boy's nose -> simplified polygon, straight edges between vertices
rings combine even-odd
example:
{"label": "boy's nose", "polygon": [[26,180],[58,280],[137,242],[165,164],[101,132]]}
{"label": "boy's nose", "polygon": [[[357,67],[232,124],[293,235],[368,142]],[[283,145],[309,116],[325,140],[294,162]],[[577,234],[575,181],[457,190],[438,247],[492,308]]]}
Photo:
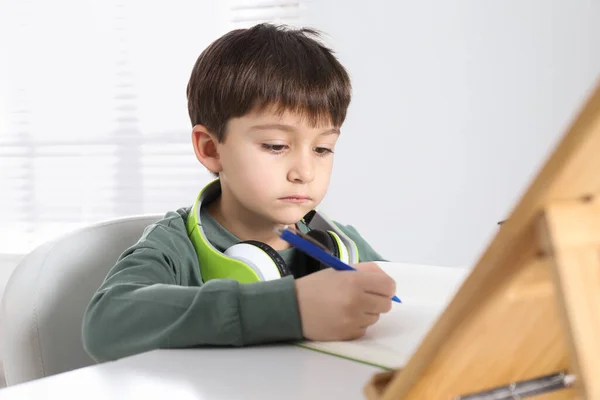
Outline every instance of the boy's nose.
{"label": "boy's nose", "polygon": [[311,159],[310,155],[304,154],[300,154],[294,158],[294,161],[289,170],[288,175],[288,181],[296,183],[307,183],[311,182],[314,178],[314,160]]}

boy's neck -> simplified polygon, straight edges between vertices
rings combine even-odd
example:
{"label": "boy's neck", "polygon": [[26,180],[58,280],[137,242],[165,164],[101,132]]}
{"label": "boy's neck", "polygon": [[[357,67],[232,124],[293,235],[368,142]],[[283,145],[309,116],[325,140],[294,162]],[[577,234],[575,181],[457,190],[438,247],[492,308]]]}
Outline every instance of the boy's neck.
{"label": "boy's neck", "polygon": [[257,218],[246,212],[231,198],[226,193],[222,193],[219,197],[206,206],[208,213],[222,226],[242,241],[250,240],[254,240],[262,242],[268,245],[277,251],[288,249],[290,245],[276,234],[275,229],[281,226],[266,222],[262,219]]}

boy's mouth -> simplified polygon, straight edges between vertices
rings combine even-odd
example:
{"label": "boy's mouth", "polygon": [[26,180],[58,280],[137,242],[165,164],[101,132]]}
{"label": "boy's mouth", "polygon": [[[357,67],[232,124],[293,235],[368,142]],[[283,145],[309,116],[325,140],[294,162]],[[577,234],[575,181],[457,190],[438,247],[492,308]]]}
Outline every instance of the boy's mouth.
{"label": "boy's mouth", "polygon": [[308,196],[300,195],[293,195],[289,196],[286,196],[279,199],[286,202],[295,203],[301,203],[306,202],[311,200],[312,199]]}

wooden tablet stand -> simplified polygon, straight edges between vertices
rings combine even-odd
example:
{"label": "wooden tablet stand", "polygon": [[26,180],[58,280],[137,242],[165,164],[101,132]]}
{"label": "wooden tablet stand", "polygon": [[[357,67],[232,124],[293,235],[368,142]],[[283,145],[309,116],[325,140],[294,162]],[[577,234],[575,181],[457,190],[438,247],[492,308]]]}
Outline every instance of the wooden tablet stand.
{"label": "wooden tablet stand", "polygon": [[600,399],[600,85],[593,93],[580,113],[494,238],[456,294],[404,368],[375,375],[364,388],[369,400],[427,399],[515,399],[520,398],[549,399]]}

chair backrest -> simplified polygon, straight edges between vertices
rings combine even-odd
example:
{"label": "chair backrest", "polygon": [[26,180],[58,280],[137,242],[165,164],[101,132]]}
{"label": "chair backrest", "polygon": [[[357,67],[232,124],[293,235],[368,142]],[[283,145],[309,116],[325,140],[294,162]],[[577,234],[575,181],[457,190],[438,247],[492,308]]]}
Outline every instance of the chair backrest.
{"label": "chair backrest", "polygon": [[81,333],[83,314],[92,296],[102,283],[108,272],[122,252],[137,242],[146,227],[160,219],[160,215],[146,215],[113,220],[86,227],[38,247],[24,258],[15,269],[8,282],[3,296],[0,320],[3,361],[7,385],[12,385],[95,364],[83,348]]}

